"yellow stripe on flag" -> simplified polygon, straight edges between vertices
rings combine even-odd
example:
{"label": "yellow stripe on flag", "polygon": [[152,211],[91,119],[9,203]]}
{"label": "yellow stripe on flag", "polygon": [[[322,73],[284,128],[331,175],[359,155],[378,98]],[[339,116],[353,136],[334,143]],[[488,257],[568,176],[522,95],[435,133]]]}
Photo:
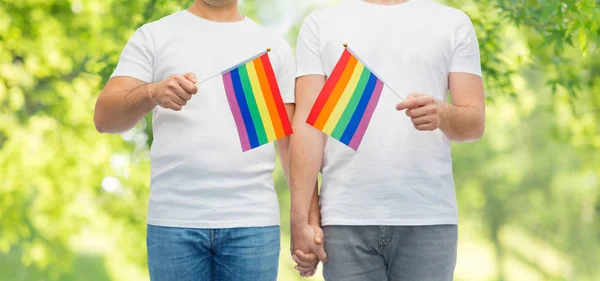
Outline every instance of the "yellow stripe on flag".
{"label": "yellow stripe on flag", "polygon": [[265,100],[264,94],[261,87],[257,74],[254,62],[250,61],[246,66],[247,67],[249,79],[251,83],[252,89],[261,118],[264,126],[268,141],[269,142],[276,140],[276,136],[272,121]]}
{"label": "yellow stripe on flag", "polygon": [[359,62],[356,65],[351,77],[342,94],[323,129],[323,132],[329,135],[331,135],[343,113],[349,102],[356,88],[359,81],[365,65]]}

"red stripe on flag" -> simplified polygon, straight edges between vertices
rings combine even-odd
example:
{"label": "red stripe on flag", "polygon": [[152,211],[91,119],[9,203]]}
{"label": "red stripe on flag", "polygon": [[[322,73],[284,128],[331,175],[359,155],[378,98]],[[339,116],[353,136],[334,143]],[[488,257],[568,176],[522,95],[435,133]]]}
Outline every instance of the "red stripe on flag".
{"label": "red stripe on flag", "polygon": [[308,123],[314,126],[315,123],[325,104],[345,69],[352,54],[345,48],[344,51],[335,67],[327,81],[316,100],[306,121]]}
{"label": "red stripe on flag", "polygon": [[293,132],[290,121],[287,114],[280,92],[274,72],[269,58],[268,53],[265,53],[261,58],[266,75],[268,79],[275,104],[281,121],[285,136],[290,136]]}

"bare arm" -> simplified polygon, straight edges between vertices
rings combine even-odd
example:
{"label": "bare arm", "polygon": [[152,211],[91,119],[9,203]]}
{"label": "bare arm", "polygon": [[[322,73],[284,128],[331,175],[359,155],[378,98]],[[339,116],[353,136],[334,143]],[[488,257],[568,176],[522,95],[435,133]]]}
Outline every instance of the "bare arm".
{"label": "bare arm", "polygon": [[[311,225],[317,226],[321,227],[321,218],[319,202],[318,185],[318,183],[315,183],[315,185],[311,201],[309,213],[308,222]],[[315,242],[320,243],[322,242],[322,238],[318,237],[315,237]]]}
{"label": "bare arm", "polygon": [[452,100],[452,105],[443,101],[440,113],[440,130],[451,140],[459,142],[468,141],[476,141],[483,135],[485,128],[485,99],[483,82],[481,77],[476,75],[465,73],[450,73],[449,80],[449,87]]}
{"label": "bare arm", "polygon": [[467,73],[450,73],[449,80],[449,86],[452,99],[452,104],[436,99],[429,95],[421,93],[413,93],[408,95],[406,99],[396,106],[397,110],[406,110],[406,115],[410,117],[413,124],[416,129],[424,131],[431,131],[439,128],[450,140],[458,142],[471,141],[476,141],[483,135],[485,127],[485,100],[483,84],[481,77],[479,76]]}
{"label": "bare arm", "polygon": [[[289,177],[289,141],[290,137],[286,137],[277,141],[277,146],[281,163],[286,181],[289,187],[290,184]],[[289,120],[293,120],[293,116],[295,111],[295,104],[285,104],[286,111],[288,116]]]}
{"label": "bare arm", "polygon": [[[281,162],[282,167],[284,172],[285,178],[289,185],[290,181],[289,168],[289,137],[277,140],[277,145]],[[313,225],[320,226],[320,212],[318,194],[318,184],[316,181],[310,207],[308,222]],[[290,120],[292,120],[295,113],[295,104],[285,104],[287,113]]]}
{"label": "bare arm", "polygon": [[128,77],[116,77],[109,80],[99,96],[95,107],[94,120],[96,128],[99,132],[106,133],[120,133],[128,130],[135,126],[139,121],[143,117],[157,105],[150,97],[149,92],[152,85],[136,79]]}
{"label": "bare arm", "polygon": [[307,118],[318,95],[325,83],[325,77],[321,75],[310,75],[296,78],[296,111],[292,122],[294,133],[290,139],[290,182],[291,204],[291,227],[292,237],[291,250],[293,258],[297,265],[296,269],[300,271],[301,276],[310,276],[314,274],[319,260],[326,263],[327,257],[323,245],[323,232],[320,226],[320,214],[317,191],[318,175],[322,164],[326,135],[306,123]]}
{"label": "bare arm", "polygon": [[163,81],[154,83],[146,83],[140,80],[129,77],[115,77],[110,79],[99,96],[95,106],[94,120],[96,128],[99,132],[106,133],[121,133],[130,129],[142,118],[157,105],[166,108],[179,111],[197,91],[195,74],[189,73],[184,75],[173,75]]}
{"label": "bare arm", "polygon": [[318,199],[315,192],[318,176],[322,163],[326,137],[323,133],[306,123],[306,120],[315,101],[320,91],[323,87],[325,83],[325,77],[320,75],[310,75],[297,78],[296,85],[296,112],[293,121],[294,134],[290,138],[290,170],[291,192],[291,218],[292,224],[308,224],[309,220],[309,213],[311,209],[311,202],[317,201],[313,206],[318,209]]}

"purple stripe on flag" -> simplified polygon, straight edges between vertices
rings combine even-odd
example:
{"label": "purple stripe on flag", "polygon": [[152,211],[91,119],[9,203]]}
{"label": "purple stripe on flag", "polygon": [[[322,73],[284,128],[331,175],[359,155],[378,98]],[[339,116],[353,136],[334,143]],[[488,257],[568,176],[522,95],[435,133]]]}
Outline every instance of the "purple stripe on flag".
{"label": "purple stripe on flag", "polygon": [[223,78],[227,99],[235,122],[243,151],[251,149],[246,129],[235,94],[230,72],[225,73],[227,74],[223,74]]}
{"label": "purple stripe on flag", "polygon": [[349,147],[356,151],[358,148],[361,142],[369,124],[372,116],[376,107],[382,91],[383,87],[383,82],[377,79],[376,85],[366,109],[364,114],[354,135],[350,143],[349,142]]}

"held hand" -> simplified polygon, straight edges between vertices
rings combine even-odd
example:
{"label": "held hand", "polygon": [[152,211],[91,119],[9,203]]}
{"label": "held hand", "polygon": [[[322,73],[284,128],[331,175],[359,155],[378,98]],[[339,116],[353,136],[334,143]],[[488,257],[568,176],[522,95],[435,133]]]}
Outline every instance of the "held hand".
{"label": "held hand", "polygon": [[318,267],[319,260],[316,255],[311,253],[307,254],[300,250],[296,250],[292,258],[297,264],[294,268],[299,272],[301,277],[311,277],[315,274]]}
{"label": "held hand", "polygon": [[194,84],[198,81],[193,73],[188,73],[184,75],[174,74],[163,81],[153,84],[149,91],[149,97],[158,105],[163,108],[178,111],[191,99],[192,95],[196,94],[198,90],[197,86]]}
{"label": "held hand", "polygon": [[441,108],[444,104],[444,102],[436,99],[430,95],[419,93],[411,93],[400,103],[395,108],[399,111],[406,110],[406,115],[410,117],[413,124],[416,129],[422,131],[432,131],[440,127],[441,119],[439,113]]}
{"label": "held hand", "polygon": [[326,262],[327,258],[323,246],[323,237],[324,237],[322,229],[316,225],[302,224],[304,225],[296,226],[292,225],[292,243],[291,252],[293,260],[297,263],[295,269],[299,271],[301,276],[308,277],[314,275],[319,261]]}

